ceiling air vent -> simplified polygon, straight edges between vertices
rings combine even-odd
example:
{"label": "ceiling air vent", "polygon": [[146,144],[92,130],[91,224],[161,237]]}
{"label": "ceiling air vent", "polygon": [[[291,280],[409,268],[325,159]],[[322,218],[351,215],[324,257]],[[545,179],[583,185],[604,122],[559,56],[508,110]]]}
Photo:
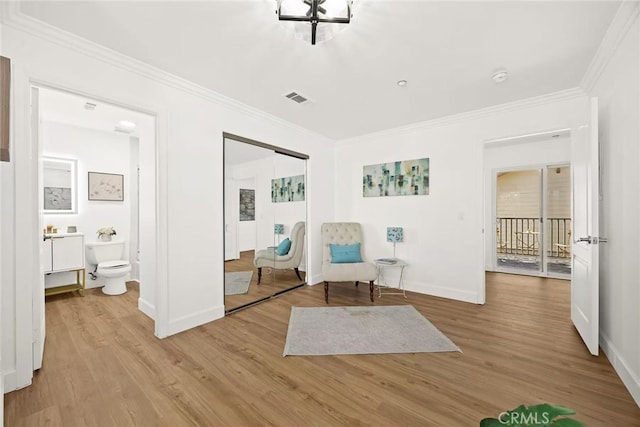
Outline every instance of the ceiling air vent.
{"label": "ceiling air vent", "polygon": [[300,104],[304,103],[308,101],[308,99],[301,95],[295,92],[291,92],[287,94],[286,93],[285,97],[299,104]]}

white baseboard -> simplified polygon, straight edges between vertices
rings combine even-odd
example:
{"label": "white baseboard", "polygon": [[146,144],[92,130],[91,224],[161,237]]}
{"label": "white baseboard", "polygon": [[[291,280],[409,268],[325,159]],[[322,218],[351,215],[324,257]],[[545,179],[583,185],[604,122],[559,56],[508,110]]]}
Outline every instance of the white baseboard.
{"label": "white baseboard", "polygon": [[405,289],[408,291],[434,296],[446,298],[471,303],[478,304],[479,299],[477,293],[472,291],[464,291],[456,289],[446,288],[418,282],[404,281]]}
{"label": "white baseboard", "polygon": [[3,372],[4,389],[4,393],[7,393],[13,391],[17,389],[17,378],[16,371],[15,369],[11,369]]}
{"label": "white baseboard", "polygon": [[[456,300],[466,302],[477,304],[479,300],[477,292],[468,291],[464,291],[453,289],[440,287],[417,282],[404,281],[405,289],[408,291]],[[322,275],[312,276],[312,281],[308,282],[308,284],[313,285],[323,283]]]}
{"label": "white baseboard", "polygon": [[167,336],[175,334],[224,317],[225,313],[224,306],[220,306],[209,309],[203,310],[194,314],[190,314],[174,320],[170,320],[168,330]]}
{"label": "white baseboard", "polygon": [[323,283],[323,278],[321,274],[320,274],[309,277],[312,280],[307,280],[307,284],[309,285],[313,285]]}
{"label": "white baseboard", "polygon": [[144,313],[146,315],[153,320],[155,320],[155,306],[150,303],[147,301],[139,297],[138,302],[138,309]]}
{"label": "white baseboard", "polygon": [[638,406],[640,406],[640,377],[633,371],[614,345],[611,341],[602,331],[600,334],[600,346],[614,369],[628,390]]}

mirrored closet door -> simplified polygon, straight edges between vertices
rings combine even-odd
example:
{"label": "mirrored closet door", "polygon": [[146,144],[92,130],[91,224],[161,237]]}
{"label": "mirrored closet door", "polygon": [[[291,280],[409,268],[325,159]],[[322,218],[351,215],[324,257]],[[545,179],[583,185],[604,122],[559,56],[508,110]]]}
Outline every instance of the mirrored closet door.
{"label": "mirrored closet door", "polygon": [[225,210],[224,230],[225,234],[224,250],[225,254],[225,309],[227,313],[247,307],[303,285],[306,281],[306,156],[226,133],[224,142]]}

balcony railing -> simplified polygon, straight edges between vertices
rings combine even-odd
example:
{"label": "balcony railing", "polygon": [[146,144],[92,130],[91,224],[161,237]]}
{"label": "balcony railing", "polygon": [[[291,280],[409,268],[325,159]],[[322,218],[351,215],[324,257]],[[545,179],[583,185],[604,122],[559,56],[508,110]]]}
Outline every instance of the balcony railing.
{"label": "balcony railing", "polygon": [[[541,225],[540,218],[503,218],[496,218],[497,229],[496,243],[497,241],[497,253],[504,254],[540,256],[541,230]],[[570,257],[571,241],[571,218],[548,218],[546,230],[547,234],[547,257],[565,258]]]}

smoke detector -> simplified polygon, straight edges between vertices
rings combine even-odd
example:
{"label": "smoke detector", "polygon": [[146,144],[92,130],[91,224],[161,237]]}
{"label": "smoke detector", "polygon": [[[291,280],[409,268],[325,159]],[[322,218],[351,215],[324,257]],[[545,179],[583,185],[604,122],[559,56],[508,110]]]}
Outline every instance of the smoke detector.
{"label": "smoke detector", "polygon": [[496,83],[502,83],[508,79],[508,72],[505,70],[497,70],[492,76],[493,81]]}

